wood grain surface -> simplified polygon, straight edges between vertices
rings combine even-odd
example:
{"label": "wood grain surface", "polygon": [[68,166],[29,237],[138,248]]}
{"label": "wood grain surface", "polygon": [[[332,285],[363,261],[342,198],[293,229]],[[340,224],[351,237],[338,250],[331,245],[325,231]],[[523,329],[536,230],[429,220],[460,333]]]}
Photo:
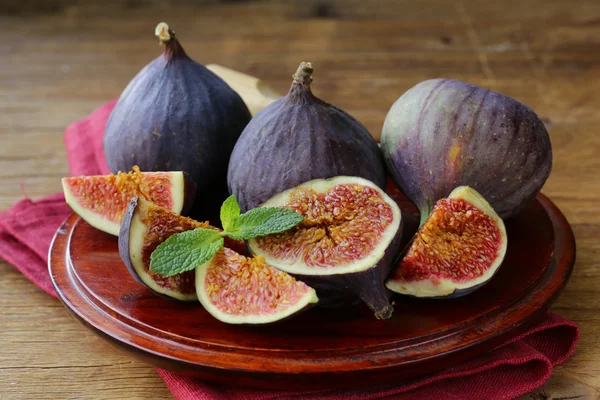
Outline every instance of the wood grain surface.
{"label": "wood grain surface", "polygon": [[[165,19],[177,32],[188,53],[199,62],[220,64],[259,77],[282,93],[288,89],[291,75],[300,61],[314,62],[314,93],[355,115],[377,138],[389,107],[403,92],[421,80],[437,77],[457,78],[494,89],[526,103],[538,113],[548,126],[554,153],[553,173],[542,191],[560,207],[574,228],[577,244],[577,262],[571,281],[552,309],[580,324],[583,336],[573,357],[557,368],[548,383],[524,398],[551,399],[568,398],[599,399],[600,383],[600,167],[600,2],[567,0],[445,1],[305,1],[273,2],[211,1],[177,4],[171,0],[106,2],[66,1],[27,2],[8,0],[0,11],[3,36],[0,51],[0,211],[26,195],[35,199],[60,190],[60,177],[69,175],[62,136],[65,127],[110,99],[117,97],[131,78],[160,51],[153,30],[156,23]],[[0,262],[0,399],[168,399],[172,397],[152,368],[118,352],[78,324],[59,303],[38,290],[8,264]]]}

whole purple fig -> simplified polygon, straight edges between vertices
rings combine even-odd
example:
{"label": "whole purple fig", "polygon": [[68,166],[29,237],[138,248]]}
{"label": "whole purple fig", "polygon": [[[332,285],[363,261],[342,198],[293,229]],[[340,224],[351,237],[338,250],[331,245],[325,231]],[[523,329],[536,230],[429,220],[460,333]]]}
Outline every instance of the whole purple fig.
{"label": "whole purple fig", "polygon": [[382,132],[381,145],[385,161],[392,176],[402,191],[421,211],[421,224],[430,213],[437,200],[447,197],[452,190],[458,186],[467,185],[473,188],[486,198],[502,219],[506,219],[516,214],[537,195],[551,172],[552,154],[550,139],[543,123],[529,107],[505,95],[461,81],[448,79],[434,79],[421,82],[407,91],[394,103],[386,117]]}
{"label": "whole purple fig", "polygon": [[337,176],[355,176],[367,179],[384,189],[386,180],[383,158],[375,140],[361,123],[343,110],[316,97],[311,90],[313,68],[311,63],[302,62],[294,75],[292,84],[287,95],[270,104],[255,115],[243,131],[232,152],[228,169],[228,186],[231,194],[235,194],[243,211],[255,208],[275,195],[310,180],[331,178]]}
{"label": "whole purple fig", "polygon": [[215,74],[189,57],[167,24],[159,23],[155,32],[164,47],[163,53],[143,68],[125,88],[107,122],[104,139],[104,149],[108,165],[112,172],[128,171],[136,164],[143,171],[185,171],[196,184],[198,194],[191,215],[202,220],[210,219],[215,225],[218,221],[220,205],[227,196],[226,175],[230,155],[239,136],[251,118],[249,110],[239,95],[224,81]]}

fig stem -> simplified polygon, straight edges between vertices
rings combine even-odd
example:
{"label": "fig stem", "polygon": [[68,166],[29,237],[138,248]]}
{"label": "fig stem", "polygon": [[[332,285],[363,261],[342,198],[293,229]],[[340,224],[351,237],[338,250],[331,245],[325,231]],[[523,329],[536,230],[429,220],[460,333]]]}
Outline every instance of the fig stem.
{"label": "fig stem", "polygon": [[175,36],[175,32],[169,28],[168,24],[164,22],[160,22],[155,29],[155,34],[159,39],[159,43],[165,45],[164,53],[167,58],[168,62],[170,62],[176,58],[186,58],[187,56],[184,50]]}
{"label": "fig stem", "polygon": [[293,76],[294,80],[305,87],[309,87],[312,81],[312,77],[313,69],[311,62],[301,62],[296,72]]}
{"label": "fig stem", "polygon": [[394,311],[393,306],[389,304],[382,309],[381,309],[375,312],[375,315],[376,319],[389,319]]}
{"label": "fig stem", "polygon": [[161,22],[156,26],[155,31],[155,35],[158,37],[161,44],[165,44],[169,42],[170,40],[174,38],[174,32],[169,28],[168,24],[164,22]]}
{"label": "fig stem", "polygon": [[432,209],[431,205],[426,208],[428,209],[420,210],[420,222],[419,227],[421,227],[425,222],[431,213]]}

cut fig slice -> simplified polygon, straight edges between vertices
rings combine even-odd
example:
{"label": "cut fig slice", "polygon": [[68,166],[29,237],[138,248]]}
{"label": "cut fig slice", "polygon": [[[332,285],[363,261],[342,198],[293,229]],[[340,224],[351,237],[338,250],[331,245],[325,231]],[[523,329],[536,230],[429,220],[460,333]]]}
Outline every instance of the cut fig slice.
{"label": "cut fig slice", "polygon": [[131,198],[136,197],[143,198],[176,213],[187,214],[191,207],[195,196],[196,186],[183,171],[169,172],[142,172],[135,166],[131,172],[106,175],[70,177],[61,179],[66,202],[79,216],[95,228],[110,234],[118,236],[122,220]]}
{"label": "cut fig slice", "polygon": [[328,292],[335,297],[342,297],[339,293],[351,293],[358,296],[374,311],[377,318],[390,318],[393,309],[390,304],[384,282],[393,267],[394,259],[398,253],[401,234],[401,213],[396,203],[385,192],[372,182],[359,177],[339,176],[334,178],[312,180],[278,194],[267,201],[260,207],[284,207],[292,209],[304,216],[304,220],[296,227],[282,233],[252,239],[247,242],[252,254],[264,257],[268,264],[291,274],[316,289],[320,297],[328,297]]}
{"label": "cut fig slice", "polygon": [[196,221],[190,218],[182,216],[143,199],[135,197],[131,201],[123,218],[118,241],[120,256],[129,271],[136,280],[158,294],[184,301],[190,301],[197,300],[195,285],[195,274],[193,270],[169,277],[158,274],[150,270],[150,258],[153,251],[170,236],[174,234],[198,228],[212,228],[208,223]]}
{"label": "cut fig slice", "polygon": [[267,265],[262,257],[248,258],[224,246],[212,259],[196,268],[196,287],[198,299],[209,313],[222,322],[233,324],[265,324],[283,320],[309,308],[318,302],[318,298],[314,289],[301,282],[284,272]]}
{"label": "cut fig slice", "polygon": [[[197,300],[195,285],[195,274],[194,270],[169,277],[150,271],[150,258],[153,251],[163,242],[173,234],[199,228],[218,229],[211,226],[206,222],[201,222],[180,215],[141,198],[134,197],[131,200],[122,222],[118,242],[120,257],[133,277],[137,281],[157,294],[184,301],[190,301]],[[243,242],[225,238],[225,246],[239,252],[245,252],[245,246]]]}
{"label": "cut fig slice", "polygon": [[506,255],[507,239],[504,223],[486,200],[475,190],[467,186],[461,186],[453,190],[447,198],[439,200],[415,236],[408,250],[398,266],[392,273],[385,285],[394,292],[417,297],[458,297],[468,294],[487,283],[497,271]]}

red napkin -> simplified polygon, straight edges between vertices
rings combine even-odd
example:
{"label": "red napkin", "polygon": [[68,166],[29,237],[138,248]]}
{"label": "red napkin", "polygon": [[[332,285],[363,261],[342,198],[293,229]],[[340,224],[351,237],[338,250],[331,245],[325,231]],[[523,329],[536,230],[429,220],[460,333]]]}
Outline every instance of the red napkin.
{"label": "red napkin", "polygon": [[[526,333],[479,357],[440,372],[412,380],[360,389],[342,390],[334,388],[316,391],[288,392],[244,389],[228,385],[213,385],[163,370],[157,370],[175,397],[182,400],[211,399],[221,400],[238,399],[260,400],[275,399],[458,399],[512,399],[539,387],[549,378],[553,367],[567,359],[573,351],[579,338],[579,329],[574,323],[554,313],[548,313],[543,321],[529,329]],[[42,290],[56,297],[50,281],[47,269],[47,255],[51,239],[59,225],[72,212],[65,203],[62,194],[55,194],[35,202],[25,198],[0,215],[0,256],[13,265]],[[103,174],[108,172],[102,149],[102,140],[105,124],[115,102],[113,101],[99,108],[86,118],[69,126],[65,133],[65,142],[68,152],[69,164],[72,175],[82,175]]]}

